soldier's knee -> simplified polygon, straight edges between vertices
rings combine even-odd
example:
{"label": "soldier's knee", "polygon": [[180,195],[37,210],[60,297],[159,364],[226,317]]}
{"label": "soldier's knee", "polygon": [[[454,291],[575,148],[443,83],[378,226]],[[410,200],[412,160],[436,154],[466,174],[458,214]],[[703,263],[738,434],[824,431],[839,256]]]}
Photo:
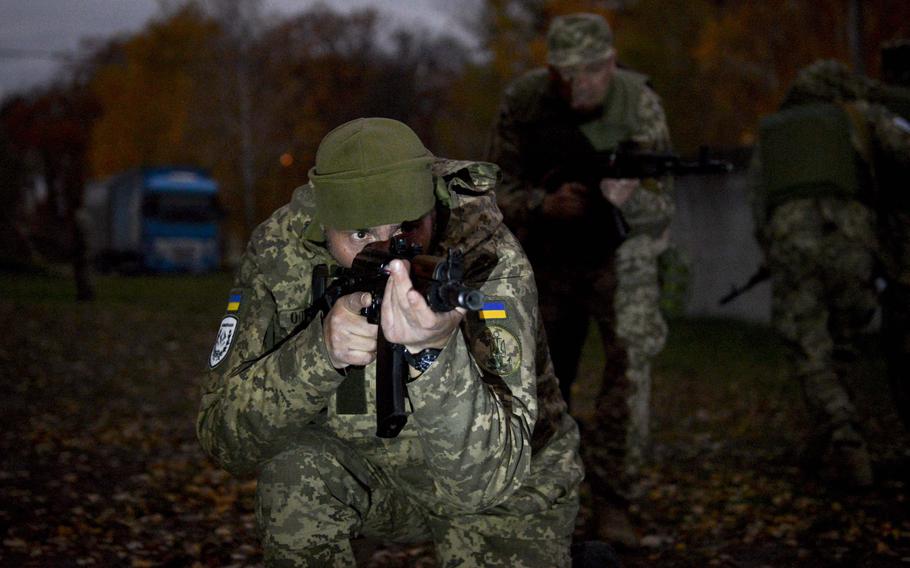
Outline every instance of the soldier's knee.
{"label": "soldier's knee", "polygon": [[357,486],[356,482],[347,484],[345,470],[337,455],[318,445],[304,445],[278,455],[263,466],[258,477],[256,500],[257,520],[267,558],[275,560],[269,564],[281,565],[280,559],[295,559],[296,564],[309,565],[301,559],[320,556],[346,555],[349,539],[358,525],[357,501],[363,501],[351,493],[343,495],[344,487]]}
{"label": "soldier's knee", "polygon": [[316,448],[311,446],[300,446],[279,454],[264,464],[260,470],[258,478],[258,489],[257,498],[268,498],[274,493],[282,490],[304,485],[322,484],[320,479],[322,470],[326,469],[327,462],[332,460],[332,456],[326,456]]}

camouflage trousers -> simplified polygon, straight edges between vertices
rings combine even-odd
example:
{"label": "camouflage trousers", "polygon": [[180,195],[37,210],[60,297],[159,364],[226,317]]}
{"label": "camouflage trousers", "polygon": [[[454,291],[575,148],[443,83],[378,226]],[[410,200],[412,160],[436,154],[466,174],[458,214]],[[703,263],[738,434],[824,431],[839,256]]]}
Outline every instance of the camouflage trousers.
{"label": "camouflage trousers", "polygon": [[538,269],[538,285],[541,311],[548,337],[553,361],[564,397],[569,402],[572,383],[576,377],[581,350],[592,319],[598,325],[606,359],[592,423],[583,425],[581,446],[588,480],[595,496],[621,504],[627,500],[645,455],[649,434],[651,379],[651,361],[666,343],[667,327],[659,308],[658,258],[664,244],[649,236],[641,235],[623,242],[611,260],[597,268],[584,271],[561,267],[542,272]]}
{"label": "camouflage trousers", "polygon": [[820,435],[831,432],[839,426],[856,420],[856,410],[843,381],[856,352],[855,340],[870,322],[877,305],[873,276],[875,258],[871,214],[858,203],[829,199],[819,200],[805,199],[780,206],[771,217],[767,260],[772,280],[772,323],[783,340],[796,376],[800,380],[806,402]]}
{"label": "camouflage trousers", "polygon": [[[350,540],[361,536],[400,543],[434,541],[439,567],[501,566],[508,567],[570,566],[569,549],[577,507],[574,500],[548,508],[539,507],[532,510],[511,510],[508,503],[483,514],[442,515],[425,506],[421,496],[432,490],[432,478],[413,464],[400,471],[379,465],[354,443],[342,440],[315,426],[299,440],[300,445],[273,458],[260,469],[257,493],[257,519],[262,538],[266,565],[278,567],[349,567],[356,566]],[[415,444],[419,441],[411,438],[401,442]],[[416,480],[413,486],[406,479]]]}

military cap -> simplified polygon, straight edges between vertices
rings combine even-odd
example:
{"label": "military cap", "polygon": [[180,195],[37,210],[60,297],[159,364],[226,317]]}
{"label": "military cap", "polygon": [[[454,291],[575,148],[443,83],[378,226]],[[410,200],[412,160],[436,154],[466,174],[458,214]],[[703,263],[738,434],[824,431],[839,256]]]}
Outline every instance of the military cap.
{"label": "military cap", "polygon": [[614,53],[612,30],[606,20],[598,14],[586,13],[577,13],[557,17],[553,20],[549,28],[547,36],[547,63],[554,66],[567,66],[587,63],[603,59]]}
{"label": "military cap", "polygon": [[315,221],[307,232],[307,238],[319,240],[322,236],[319,224],[332,228],[346,230],[366,228],[418,219],[432,209],[435,203],[434,185],[431,170],[433,156],[411,129],[401,122],[386,118],[360,118],[338,126],[324,137],[317,150],[315,164],[309,171],[309,179],[315,195]]}

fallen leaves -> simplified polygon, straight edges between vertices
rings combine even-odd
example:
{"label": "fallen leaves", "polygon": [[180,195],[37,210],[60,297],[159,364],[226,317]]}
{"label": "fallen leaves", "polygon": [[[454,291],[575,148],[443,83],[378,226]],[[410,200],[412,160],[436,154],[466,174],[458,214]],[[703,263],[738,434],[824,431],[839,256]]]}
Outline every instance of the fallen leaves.
{"label": "fallen leaves", "polygon": [[[24,322],[0,335],[0,439],[0,564],[20,566],[257,566],[263,563],[254,518],[255,480],[233,478],[206,459],[196,442],[194,428],[200,373],[211,342],[212,320],[119,306],[98,310],[88,306],[60,308],[0,303],[0,319]],[[909,461],[906,434],[872,430],[879,482],[869,493],[850,494],[829,489],[799,467],[795,446],[801,424],[801,402],[770,379],[711,397],[697,371],[690,377],[655,375],[653,460],[644,470],[632,511],[642,530],[642,549],[622,554],[625,566],[853,565],[886,566],[910,557],[910,515],[905,482]],[[358,547],[362,567],[434,566],[432,546],[372,543]],[[585,494],[577,536],[585,539],[590,495]],[[85,329],[92,333],[69,333],[69,329]],[[892,424],[880,418],[883,429]]]}

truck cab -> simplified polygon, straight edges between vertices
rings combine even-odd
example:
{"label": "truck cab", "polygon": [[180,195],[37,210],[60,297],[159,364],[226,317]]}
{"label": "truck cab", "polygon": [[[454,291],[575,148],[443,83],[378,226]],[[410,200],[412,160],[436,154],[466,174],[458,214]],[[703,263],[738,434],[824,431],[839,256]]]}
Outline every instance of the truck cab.
{"label": "truck cab", "polygon": [[95,200],[102,203],[106,218],[101,229],[99,262],[103,267],[116,268],[127,272],[138,271],[158,273],[175,272],[201,273],[217,270],[221,263],[219,224],[223,214],[217,200],[218,184],[204,171],[196,168],[160,167],[134,170],[121,174],[100,185]]}

